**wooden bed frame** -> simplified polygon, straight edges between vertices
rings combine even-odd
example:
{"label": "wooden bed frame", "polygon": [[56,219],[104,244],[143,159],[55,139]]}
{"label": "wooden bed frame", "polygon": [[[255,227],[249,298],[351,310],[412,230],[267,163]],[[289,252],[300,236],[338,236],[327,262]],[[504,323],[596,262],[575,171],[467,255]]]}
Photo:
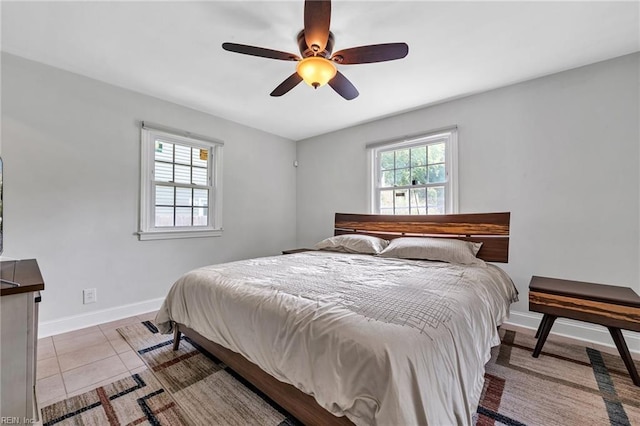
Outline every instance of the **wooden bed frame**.
{"label": "wooden bed frame", "polygon": [[[414,216],[369,215],[336,213],[334,235],[355,234],[373,235],[386,239],[391,239],[404,236],[443,237],[484,243],[477,256],[485,261],[500,262],[508,262],[510,213],[467,214]],[[279,381],[242,356],[223,347],[205,338],[195,331],[179,323],[174,323],[174,350],[178,349],[181,336],[183,334],[224,363],[304,424],[309,426],[340,425],[354,425],[347,417],[336,417],[317,404],[314,398],[291,385]]]}

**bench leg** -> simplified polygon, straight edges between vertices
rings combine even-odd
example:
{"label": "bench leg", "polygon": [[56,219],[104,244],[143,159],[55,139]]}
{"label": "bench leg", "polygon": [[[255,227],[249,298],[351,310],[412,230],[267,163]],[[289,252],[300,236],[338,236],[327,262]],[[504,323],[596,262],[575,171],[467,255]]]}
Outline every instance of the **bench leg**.
{"label": "bench leg", "polygon": [[640,376],[637,371],[635,365],[620,329],[613,327],[608,327],[610,333],[618,350],[623,361],[630,375],[633,382],[636,386],[640,386]]}
{"label": "bench leg", "polygon": [[534,337],[537,339],[539,338],[541,331],[544,327],[545,324],[549,317],[549,316],[545,314],[542,319],[541,321]]}
{"label": "bench leg", "polygon": [[173,346],[173,350],[176,351],[178,350],[180,342],[181,334],[177,323],[174,323],[174,329]]}
{"label": "bench leg", "polygon": [[549,314],[544,314],[540,327],[538,335],[538,340],[532,355],[534,358],[538,358],[541,351],[552,327],[557,317]]}

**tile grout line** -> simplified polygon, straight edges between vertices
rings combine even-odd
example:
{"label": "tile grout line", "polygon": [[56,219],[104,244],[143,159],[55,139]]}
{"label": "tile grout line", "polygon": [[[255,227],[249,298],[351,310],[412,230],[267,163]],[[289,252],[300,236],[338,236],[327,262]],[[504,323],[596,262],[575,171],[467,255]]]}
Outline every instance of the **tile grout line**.
{"label": "tile grout line", "polygon": [[[75,394],[74,396],[82,395],[82,394],[94,389],[105,386],[112,383],[116,377],[122,376],[125,372],[118,374],[105,379],[86,386],[73,391]],[[100,383],[108,382],[106,381],[110,381],[109,382],[103,385],[97,385]],[[79,393],[78,392],[82,390],[84,390],[83,392]],[[126,372],[129,373],[129,371]]]}
{"label": "tile grout line", "polygon": [[[132,371],[138,369],[142,367],[148,368],[146,364],[138,352],[132,347],[129,344],[120,333],[118,333],[122,339],[126,342],[130,349],[144,365],[137,367],[133,369],[128,369],[128,370],[132,375]],[[123,364],[125,364],[125,367],[127,367],[121,357],[120,358],[121,353],[117,354]],[[140,322],[145,321],[140,318],[136,316],[136,317]]]}
{"label": "tile grout line", "polygon": [[[68,372],[76,370],[80,368],[86,367],[92,364],[94,364],[105,360],[110,358],[117,357],[120,362],[122,363],[125,368],[125,371],[129,371],[128,370],[117,354],[115,354],[110,356],[78,367],[68,370],[66,371]],[[122,372],[108,378],[102,379],[86,385],[86,386],[81,387],[71,392],[75,392],[79,389],[82,389],[93,385],[104,381],[122,374],[125,372]],[[66,382],[65,384],[65,390],[66,388]],[[64,376],[63,378],[63,383],[64,381]]]}
{"label": "tile grout line", "polygon": [[[59,359],[62,354],[58,354],[58,349],[55,342],[54,336],[49,336],[53,349],[54,355],[58,370],[63,386],[64,392],[64,396],[63,400],[69,398],[69,394],[92,386],[102,382],[110,381],[125,373],[131,375],[136,374],[132,371],[148,367],[140,355],[134,351],[133,351],[143,364],[133,369],[129,369],[118,352],[102,327],[103,324],[98,324],[97,327],[101,334],[108,343],[114,354],[98,360],[72,368],[63,373]],[[72,392],[68,392],[68,386],[65,379],[64,373],[74,370],[78,368],[85,367],[94,363],[113,357],[115,355],[125,368],[125,372],[121,373],[115,375],[88,385]],[[134,318],[140,322],[147,320],[140,318],[137,316],[132,316],[127,319]],[[103,343],[96,343],[98,344],[87,346],[90,347],[99,345]],[[121,327],[117,327],[113,330],[116,330]],[[123,324],[122,326],[130,325],[128,324]],[[135,322],[131,322],[132,325]]]}
{"label": "tile grout line", "polygon": [[[90,363],[79,366],[69,370],[66,372],[72,371],[78,368],[85,367],[94,363],[99,362],[106,359],[111,358],[115,355],[125,368],[126,373],[130,373],[131,372],[122,359],[120,355],[109,339],[100,325],[98,325],[98,328],[105,339],[108,343],[112,350],[113,350],[114,354],[106,357],[99,360],[96,360]],[[74,391],[72,392],[77,392],[79,389],[83,389],[91,386],[114,378],[122,375],[124,372],[96,382]],[[65,386],[65,390],[67,389],[65,380],[63,375],[63,382]],[[67,391],[67,396],[69,393]]]}
{"label": "tile grout line", "polygon": [[58,355],[58,351],[55,344],[55,340],[51,336],[51,341],[53,346],[57,365],[58,365],[58,369],[65,393],[65,400],[68,396],[68,393],[62,370],[60,364]]}
{"label": "tile grout line", "polygon": [[[59,363],[59,357],[57,357],[60,373],[65,390],[67,397],[70,393],[68,390],[66,381],[63,372]],[[101,361],[110,357],[111,356],[107,356],[107,357],[85,364],[75,367],[64,372],[69,372],[74,370],[78,368],[85,367],[96,362]],[[108,339],[100,327],[98,327],[99,332],[105,339],[109,344],[109,345],[117,356],[117,351],[113,348]],[[96,346],[102,343],[99,343],[95,345],[84,346],[83,350],[89,347]],[[57,355],[57,349],[56,351],[56,357]],[[55,346],[55,340],[54,343]],[[100,382],[95,382],[98,383]]]}
{"label": "tile grout line", "polygon": [[[92,364],[92,363],[100,361],[110,357],[114,355],[114,354],[117,355],[117,353],[113,347],[111,346],[109,341],[107,339],[107,343],[109,343],[109,346],[113,349],[115,353],[95,360],[87,363],[86,364],[82,364],[72,368],[65,371],[63,372],[67,372],[75,369],[81,367]],[[85,349],[90,348],[104,344],[104,342],[99,343],[86,346],[84,346],[86,347],[79,349],[84,351]],[[63,356],[76,351],[72,351],[62,354]],[[60,367],[60,372],[63,373],[61,369],[61,365]]]}

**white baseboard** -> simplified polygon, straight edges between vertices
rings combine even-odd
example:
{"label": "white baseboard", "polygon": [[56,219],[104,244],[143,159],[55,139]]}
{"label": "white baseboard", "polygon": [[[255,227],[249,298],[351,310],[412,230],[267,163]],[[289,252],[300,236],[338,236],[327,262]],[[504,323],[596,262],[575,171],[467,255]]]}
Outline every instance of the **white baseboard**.
{"label": "white baseboard", "polygon": [[[558,318],[554,324],[551,333],[561,336],[571,338],[593,344],[597,344],[615,348],[615,345],[606,327],[588,323]],[[512,311],[509,318],[505,323],[536,330],[540,323],[543,315],[537,313]],[[630,351],[636,353],[640,353],[640,334],[626,331],[623,331],[624,338]]]}
{"label": "white baseboard", "polygon": [[165,298],[158,298],[150,300],[97,311],[90,312],[83,314],[65,317],[55,320],[39,322],[38,329],[38,337],[41,338],[59,334],[104,323],[142,314],[153,311],[158,310]]}

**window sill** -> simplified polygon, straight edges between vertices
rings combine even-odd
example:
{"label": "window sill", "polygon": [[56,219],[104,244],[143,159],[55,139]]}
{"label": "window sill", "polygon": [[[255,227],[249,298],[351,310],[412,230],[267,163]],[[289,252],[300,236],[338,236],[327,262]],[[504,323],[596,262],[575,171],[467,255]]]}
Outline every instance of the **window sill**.
{"label": "window sill", "polygon": [[218,237],[222,235],[223,229],[216,229],[214,230],[178,230],[156,231],[144,231],[137,232],[140,241],[152,240],[177,239],[211,237]]}

